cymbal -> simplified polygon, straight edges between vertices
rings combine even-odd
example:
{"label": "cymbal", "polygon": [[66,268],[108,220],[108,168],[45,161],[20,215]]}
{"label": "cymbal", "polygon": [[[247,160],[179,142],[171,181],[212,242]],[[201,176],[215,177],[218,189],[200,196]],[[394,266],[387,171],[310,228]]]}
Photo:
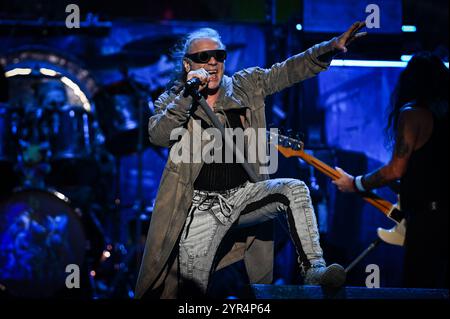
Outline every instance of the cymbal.
{"label": "cymbal", "polygon": [[[155,63],[160,59],[162,55],[166,55],[170,57],[171,50],[179,40],[179,36],[169,35],[163,35],[165,36],[151,37],[144,37],[137,40],[131,41],[123,46],[121,51],[117,53],[109,55],[101,55],[93,56],[88,63],[90,68],[95,69],[100,69],[117,68],[122,66],[131,67],[143,67]],[[227,45],[227,51],[230,52],[244,48],[248,45],[245,43],[232,43]]]}
{"label": "cymbal", "polygon": [[123,67],[143,67],[157,62],[163,54],[169,54],[169,50],[174,44],[176,40],[175,36],[162,36],[158,37],[144,37],[134,41],[132,41],[124,45],[120,51],[116,53],[108,55],[96,55],[91,58],[88,64],[93,69],[103,69]]}
{"label": "cymbal", "polygon": [[116,68],[124,66],[129,67],[141,67],[155,63],[159,60],[160,56],[152,52],[146,52],[128,51],[124,50],[115,54],[107,55],[98,55],[91,58],[88,64],[90,68],[95,69],[101,69]]}
{"label": "cymbal", "polygon": [[179,37],[172,35],[164,35],[166,36],[150,37],[144,37],[134,41],[129,42],[123,46],[123,50],[127,51],[140,52],[151,52],[154,54],[159,56],[165,54],[169,55],[172,47],[176,44],[179,39]]}

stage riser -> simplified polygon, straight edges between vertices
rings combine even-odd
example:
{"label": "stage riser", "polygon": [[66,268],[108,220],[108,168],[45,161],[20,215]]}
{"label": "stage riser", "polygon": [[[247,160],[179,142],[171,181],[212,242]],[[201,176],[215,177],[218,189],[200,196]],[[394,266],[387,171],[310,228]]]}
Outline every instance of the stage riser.
{"label": "stage riser", "polygon": [[319,286],[304,286],[282,285],[256,285],[251,285],[251,292],[256,299],[449,299],[449,290],[441,289],[396,288],[376,288],[354,287],[345,287],[338,289],[326,289]]}

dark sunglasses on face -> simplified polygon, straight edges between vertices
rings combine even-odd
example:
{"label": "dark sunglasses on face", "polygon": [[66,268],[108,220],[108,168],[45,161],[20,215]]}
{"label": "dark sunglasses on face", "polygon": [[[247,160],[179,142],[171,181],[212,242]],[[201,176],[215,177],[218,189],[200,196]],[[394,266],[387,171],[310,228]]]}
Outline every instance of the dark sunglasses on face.
{"label": "dark sunglasses on face", "polygon": [[185,54],[185,57],[190,59],[191,60],[196,63],[208,63],[212,56],[213,57],[219,62],[224,62],[227,56],[227,54],[225,50],[210,50],[206,51],[203,51],[191,54]]}

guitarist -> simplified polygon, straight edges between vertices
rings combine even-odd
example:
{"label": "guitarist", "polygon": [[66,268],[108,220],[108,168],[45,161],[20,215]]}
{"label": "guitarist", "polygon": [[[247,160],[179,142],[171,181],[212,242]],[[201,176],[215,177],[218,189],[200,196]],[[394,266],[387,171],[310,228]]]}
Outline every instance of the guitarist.
{"label": "guitarist", "polygon": [[408,287],[419,287],[434,288],[449,287],[448,270],[449,266],[448,257],[448,171],[448,70],[437,56],[424,52],[415,55],[401,74],[392,97],[392,105],[386,132],[394,145],[392,157],[389,163],[371,173],[355,177],[336,167],[342,176],[333,182],[340,191],[347,192],[363,192],[387,185],[400,178],[400,205],[402,210],[408,212],[404,263],[404,284]]}

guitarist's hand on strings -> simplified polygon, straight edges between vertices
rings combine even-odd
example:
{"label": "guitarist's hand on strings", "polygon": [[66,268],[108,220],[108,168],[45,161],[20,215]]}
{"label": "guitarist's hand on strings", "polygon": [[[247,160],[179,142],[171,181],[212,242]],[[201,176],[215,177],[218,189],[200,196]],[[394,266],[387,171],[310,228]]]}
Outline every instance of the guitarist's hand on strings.
{"label": "guitarist's hand on strings", "polygon": [[354,183],[354,176],[351,175],[346,172],[340,168],[339,167],[335,167],[335,169],[339,172],[341,176],[337,179],[331,182],[335,184],[338,189],[343,192],[356,192],[357,190]]}

